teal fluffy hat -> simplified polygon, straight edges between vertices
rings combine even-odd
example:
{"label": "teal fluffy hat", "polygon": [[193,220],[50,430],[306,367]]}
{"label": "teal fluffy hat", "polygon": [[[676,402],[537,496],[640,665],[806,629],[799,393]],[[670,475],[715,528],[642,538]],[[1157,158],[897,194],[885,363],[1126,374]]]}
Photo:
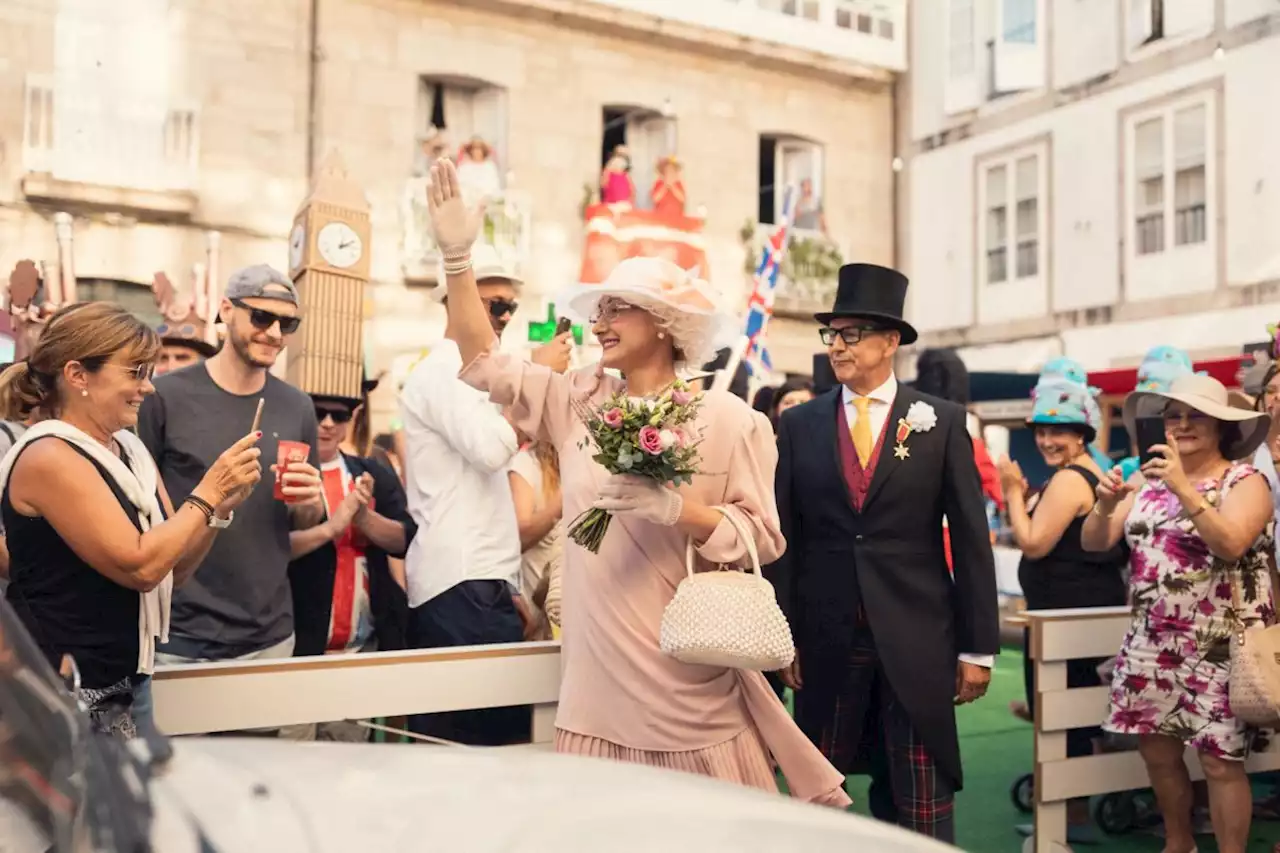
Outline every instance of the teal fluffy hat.
{"label": "teal fluffy hat", "polygon": [[1153,348],[1147,352],[1138,368],[1135,391],[1152,392],[1167,392],[1173,381],[1183,376],[1193,374],[1193,363],[1188,353],[1176,347],[1161,345]]}
{"label": "teal fluffy hat", "polygon": [[1086,442],[1091,443],[1096,437],[1100,416],[1098,407],[1089,388],[1058,375],[1042,375],[1032,392],[1033,410],[1027,421],[1029,425],[1050,425],[1073,426],[1081,428]]}

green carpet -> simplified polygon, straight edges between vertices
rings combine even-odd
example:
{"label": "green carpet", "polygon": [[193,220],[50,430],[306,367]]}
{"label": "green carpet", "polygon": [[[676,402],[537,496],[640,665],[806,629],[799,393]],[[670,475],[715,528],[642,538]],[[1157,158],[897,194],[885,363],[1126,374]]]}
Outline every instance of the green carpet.
{"label": "green carpet", "polygon": [[[981,702],[958,709],[958,721],[967,787],[957,795],[957,840],[959,848],[974,853],[1019,853],[1023,839],[1014,831],[1017,824],[1030,822],[1030,816],[1016,810],[1009,791],[1019,776],[1032,771],[1033,742],[1031,726],[1016,719],[1007,709],[1011,701],[1025,698],[1021,654],[1019,650],[1006,649],[1000,656],[988,694]],[[1160,853],[1163,841],[1145,832],[1122,836],[1104,836],[1099,833],[1101,844],[1076,846],[1074,850],[1104,853]],[[1269,853],[1280,837],[1280,822],[1255,822],[1248,850]],[[867,777],[851,777],[847,786],[857,812],[867,814]],[[1197,838],[1200,853],[1218,850],[1211,836]]]}

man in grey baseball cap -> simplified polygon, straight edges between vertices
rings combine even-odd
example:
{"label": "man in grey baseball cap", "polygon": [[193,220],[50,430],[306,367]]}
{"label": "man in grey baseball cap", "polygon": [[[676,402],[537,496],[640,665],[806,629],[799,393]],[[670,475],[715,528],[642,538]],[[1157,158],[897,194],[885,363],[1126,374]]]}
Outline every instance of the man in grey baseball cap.
{"label": "man in grey baseball cap", "polygon": [[292,656],[294,641],[292,599],[287,573],[290,556],[289,530],[309,528],[322,521],[325,513],[317,449],[317,421],[311,397],[268,372],[301,322],[297,289],[289,279],[268,265],[255,265],[231,275],[218,314],[226,329],[226,342],[219,352],[205,362],[161,376],[140,410],[138,431],[159,466],[166,488],[175,501],[181,501],[222,451],[251,428],[260,398],[263,402],[260,443],[264,468],[278,460],[278,443],[287,440],[309,445],[308,463],[291,463],[281,482],[286,500],[275,499],[267,474],[215,539],[198,572],[173,595],[170,641],[160,647],[156,659],[165,663]]}

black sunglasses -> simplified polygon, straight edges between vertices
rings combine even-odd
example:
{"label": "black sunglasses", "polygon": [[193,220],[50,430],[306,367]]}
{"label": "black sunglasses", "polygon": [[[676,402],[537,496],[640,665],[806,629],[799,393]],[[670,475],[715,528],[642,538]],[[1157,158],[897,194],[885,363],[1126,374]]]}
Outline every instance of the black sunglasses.
{"label": "black sunglasses", "polygon": [[322,423],[326,417],[331,418],[335,424],[340,425],[345,424],[351,421],[353,417],[352,410],[345,408],[337,408],[321,407],[317,406],[315,409],[317,423]]}
{"label": "black sunglasses", "polygon": [[845,327],[838,329],[830,327],[823,327],[818,330],[823,344],[828,347],[832,345],[837,337],[841,338],[846,345],[851,346],[860,342],[868,334],[886,330],[878,326],[869,325]]}
{"label": "black sunglasses", "polygon": [[508,314],[513,314],[518,310],[519,304],[517,301],[497,298],[485,300],[490,313],[495,319],[499,319]]}
{"label": "black sunglasses", "polygon": [[301,318],[285,316],[251,306],[240,300],[231,300],[233,305],[248,311],[251,324],[258,330],[263,331],[270,329],[272,325],[278,323],[282,334],[287,335],[296,332],[301,322]]}

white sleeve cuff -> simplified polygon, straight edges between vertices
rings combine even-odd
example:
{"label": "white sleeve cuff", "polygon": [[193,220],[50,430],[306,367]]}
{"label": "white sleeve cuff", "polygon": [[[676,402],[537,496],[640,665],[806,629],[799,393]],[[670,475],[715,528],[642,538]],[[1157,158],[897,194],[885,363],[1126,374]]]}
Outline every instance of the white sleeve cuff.
{"label": "white sleeve cuff", "polygon": [[961,653],[958,657],[960,661],[983,667],[989,669],[993,669],[995,662],[995,655],[984,655]]}

